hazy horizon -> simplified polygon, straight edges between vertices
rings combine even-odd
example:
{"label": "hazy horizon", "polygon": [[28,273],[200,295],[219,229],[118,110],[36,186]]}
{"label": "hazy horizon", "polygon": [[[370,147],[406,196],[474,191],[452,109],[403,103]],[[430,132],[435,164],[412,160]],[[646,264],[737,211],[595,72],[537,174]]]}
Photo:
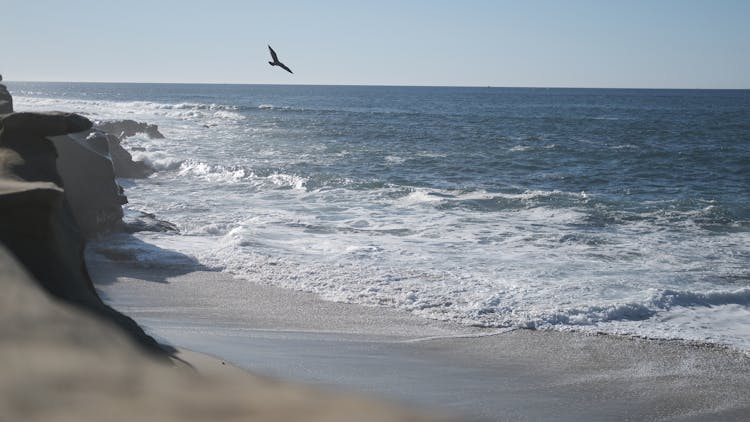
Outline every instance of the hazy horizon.
{"label": "hazy horizon", "polygon": [[503,89],[590,89],[594,90],[598,89],[607,90],[693,90],[720,91],[724,90],[729,91],[745,91],[750,90],[750,88],[714,88],[692,87],[688,88],[682,87],[620,87],[598,86],[514,86],[472,85],[416,85],[394,84],[325,84],[303,83],[255,83],[249,82],[245,83],[219,82],[155,82],[145,81],[141,82],[123,81],[70,81],[12,80],[3,79],[2,83],[6,82],[15,83],[69,84],[125,84],[146,85],[150,84],[157,85],[210,85],[267,86],[310,86],[353,87],[377,87],[432,88],[480,88]]}
{"label": "hazy horizon", "polygon": [[[127,5],[80,0],[63,3],[41,0],[33,3],[9,1],[0,8],[7,17],[0,31],[6,53],[0,61],[0,73],[9,81],[332,85],[395,86],[472,86],[558,88],[707,89],[750,89],[750,2],[690,0],[635,1],[626,3],[577,0],[564,3],[548,0],[525,3],[478,0],[470,3],[413,1],[406,3],[387,0],[357,2],[327,1],[313,5],[302,2],[267,3],[217,0],[208,7],[197,1],[131,2]],[[268,43],[295,74],[268,65]]]}

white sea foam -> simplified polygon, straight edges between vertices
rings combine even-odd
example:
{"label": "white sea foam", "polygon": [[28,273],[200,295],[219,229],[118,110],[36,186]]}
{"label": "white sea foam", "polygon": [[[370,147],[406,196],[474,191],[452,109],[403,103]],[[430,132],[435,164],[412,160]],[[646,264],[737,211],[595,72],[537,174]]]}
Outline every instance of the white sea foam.
{"label": "white sea foam", "polygon": [[235,168],[218,165],[212,165],[192,159],[188,159],[180,164],[179,173],[182,176],[189,175],[196,176],[210,182],[219,183],[236,183],[248,176],[248,174],[244,168]]}
{"label": "white sea foam", "polygon": [[265,178],[272,183],[278,186],[283,187],[288,187],[299,190],[305,190],[305,185],[309,179],[299,176],[279,173],[275,173]]}
{"label": "white sea foam", "polygon": [[133,151],[131,154],[134,161],[141,161],[151,168],[158,171],[171,170],[180,167],[183,162],[181,159],[169,156],[163,151]]}
{"label": "white sea foam", "polygon": [[399,200],[399,205],[411,205],[416,203],[429,202],[435,202],[442,201],[444,198],[437,195],[433,192],[427,189],[416,188],[412,190],[412,192],[407,195]]}
{"label": "white sea foam", "polygon": [[192,103],[178,103],[174,104],[143,101],[110,101],[92,100],[47,98],[24,96],[14,96],[14,102],[17,109],[33,111],[70,110],[101,120],[131,118],[144,119],[148,121],[166,118],[182,120],[207,121],[217,120],[222,121],[240,121],[246,118],[237,111],[237,107],[227,105]]}
{"label": "white sea foam", "polygon": [[[632,296],[630,302],[614,301],[607,305],[559,307],[562,290],[549,286],[509,283],[497,294],[499,284],[479,278],[470,272],[425,271],[401,266],[385,268],[361,261],[356,265],[340,260],[326,260],[298,261],[299,251],[289,249],[289,255],[271,257],[268,252],[287,248],[291,239],[285,239],[283,233],[275,239],[266,233],[262,223],[256,221],[251,224],[237,226],[210,244],[192,244],[187,251],[212,267],[228,271],[254,282],[314,292],[329,300],[402,308],[422,316],[490,327],[521,327],[598,330],[608,327],[614,332],[647,335],[660,338],[702,339],[694,334],[678,336],[678,326],[697,324],[692,314],[702,314],[704,319],[727,319],[729,315],[750,315],[750,289],[702,292],[660,290]],[[326,254],[378,254],[384,251],[375,245],[338,245],[319,241],[313,253],[319,258]],[[727,344],[743,345],[745,340],[735,338],[737,330],[719,330],[706,338]],[[593,291],[581,295],[585,300],[598,300]],[[740,318],[733,325],[747,331]],[[726,314],[711,312],[713,308],[720,308]],[[659,329],[653,328],[656,320],[661,321]],[[161,240],[152,238],[158,245]]]}
{"label": "white sea foam", "polygon": [[730,303],[707,306],[677,306],[658,313],[648,320],[642,321],[615,320],[601,323],[595,326],[578,328],[585,331],[594,330],[611,332],[621,334],[664,339],[676,339],[702,343],[706,342],[722,345],[727,345],[750,354],[750,306],[739,304]]}
{"label": "white sea foam", "polygon": [[[529,327],[555,329],[605,330],[663,338],[698,339],[707,332],[684,322],[691,334],[680,333],[676,326],[669,330],[670,315],[687,315],[685,309],[725,309],[739,315],[750,306],[750,289],[716,290],[651,288],[646,278],[661,277],[674,271],[705,271],[691,262],[689,251],[701,248],[709,255],[714,247],[699,239],[664,242],[664,232],[652,231],[652,220],[638,221],[620,225],[621,232],[561,235],[569,224],[581,224],[587,214],[570,208],[562,209],[537,205],[497,213],[495,220],[473,225],[462,221],[472,213],[459,209],[446,213],[435,213],[425,206],[469,200],[512,200],[521,202],[554,197],[586,202],[586,194],[554,191],[529,191],[516,194],[499,194],[479,190],[468,192],[414,188],[399,199],[390,199],[401,211],[385,215],[376,210],[344,208],[337,211],[332,206],[338,201],[359,202],[347,196],[374,193],[354,191],[306,191],[303,206],[327,211],[310,214],[299,208],[295,190],[304,188],[304,179],[278,173],[263,177],[196,161],[180,169],[190,176],[226,181],[242,179],[259,187],[251,209],[241,222],[230,217],[225,221],[198,225],[187,234],[212,237],[211,243],[174,242],[169,246],[195,257],[204,264],[255,282],[314,292],[329,300],[401,308],[425,317],[489,327]],[[713,337],[718,342],[743,347],[742,331],[737,328]],[[734,233],[721,241],[738,244],[738,253],[748,253],[745,233]],[[744,269],[726,267],[723,274],[744,277]],[[270,195],[281,186],[291,187],[284,196]],[[623,283],[621,274],[636,274]],[[639,233],[637,243],[631,243],[633,233]],[[163,240],[150,238],[157,246]]]}
{"label": "white sea foam", "polygon": [[[252,111],[206,101],[165,103],[43,99],[29,95],[17,97],[18,108],[31,110],[58,109],[79,111],[98,119],[132,119],[158,124],[167,139],[152,140],[140,135],[123,141],[134,157],[161,171],[155,177],[128,182],[129,208],[155,213],[179,226],[181,234],[143,233],[111,245],[144,265],[186,265],[197,262],[255,282],[314,292],[329,300],[400,308],[421,316],[489,327],[527,327],[617,332],[654,337],[716,342],[750,350],[750,292],[747,287],[750,240],[746,220],[725,216],[718,201],[683,207],[667,202],[643,202],[635,209],[612,206],[602,191],[586,186],[586,192],[538,187],[558,185],[541,182],[526,190],[514,182],[500,192],[468,186],[451,189],[431,180],[391,182],[379,174],[365,177],[335,170],[360,156],[356,143],[323,141],[350,132],[338,126],[323,127],[312,115],[305,129],[277,119],[280,108],[265,102]],[[398,171],[421,160],[436,164],[452,154],[427,148],[422,152],[386,151],[373,159]],[[545,154],[563,150],[541,135],[537,137],[520,136],[502,152],[516,159],[548,147]],[[731,230],[710,232],[704,227],[731,218]],[[222,294],[220,285],[212,294]]]}
{"label": "white sea foam", "polygon": [[304,191],[308,179],[297,175],[275,172],[267,176],[263,176],[258,174],[252,170],[239,166],[229,166],[214,164],[210,164],[200,161],[192,159],[187,159],[179,164],[178,174],[181,176],[193,176],[212,183],[233,183],[246,182],[256,187],[260,188],[264,187],[287,188]]}

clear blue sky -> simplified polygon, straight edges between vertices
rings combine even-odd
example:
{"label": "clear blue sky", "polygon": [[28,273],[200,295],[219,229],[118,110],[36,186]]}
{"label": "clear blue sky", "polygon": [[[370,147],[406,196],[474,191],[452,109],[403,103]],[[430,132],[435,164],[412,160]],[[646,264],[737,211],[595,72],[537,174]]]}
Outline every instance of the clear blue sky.
{"label": "clear blue sky", "polygon": [[[0,71],[6,80],[63,81],[347,84],[584,87],[750,88],[750,0],[548,0],[506,1],[502,0],[424,1],[419,0],[325,1],[132,0],[127,2],[102,0],[0,0]],[[269,42],[295,72],[294,76],[267,64]]]}

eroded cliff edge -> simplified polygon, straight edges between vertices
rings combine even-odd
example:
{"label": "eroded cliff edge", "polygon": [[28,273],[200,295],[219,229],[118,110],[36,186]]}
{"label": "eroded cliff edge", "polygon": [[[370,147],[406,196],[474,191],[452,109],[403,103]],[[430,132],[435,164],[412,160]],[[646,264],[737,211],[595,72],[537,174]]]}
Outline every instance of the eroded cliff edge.
{"label": "eroded cliff edge", "polygon": [[0,351],[0,419],[34,421],[61,420],[94,421],[104,417],[113,421],[152,420],[270,421],[289,420],[331,421],[363,420],[380,421],[423,421],[435,419],[390,404],[283,383],[233,370],[207,376],[183,366],[169,366],[171,353],[144,332],[134,321],[103,303],[96,293],[84,262],[85,238],[122,227],[122,203],[126,200],[115,179],[107,135],[92,130],[90,120],[72,113],[12,113],[12,98],[5,102],[0,87],[0,162]]}
{"label": "eroded cliff edge", "polygon": [[33,277],[40,287],[61,300],[116,324],[146,350],[163,355],[163,349],[131,319],[104,304],[96,293],[86,268],[83,255],[86,237],[117,223],[122,218],[122,195],[115,182],[111,164],[108,160],[67,137],[52,142],[48,137],[88,131],[93,126],[89,120],[76,114],[64,113],[11,113],[0,116],[0,207],[3,217],[0,221],[0,240]]}

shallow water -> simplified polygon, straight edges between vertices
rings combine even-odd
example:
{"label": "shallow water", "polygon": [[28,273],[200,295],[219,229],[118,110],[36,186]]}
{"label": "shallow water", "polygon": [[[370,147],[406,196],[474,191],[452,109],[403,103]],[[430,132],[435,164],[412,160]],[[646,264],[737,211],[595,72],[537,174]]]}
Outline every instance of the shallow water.
{"label": "shallow water", "polygon": [[[181,234],[138,234],[139,240],[188,254],[203,264],[253,281],[315,292],[325,299],[403,308],[422,316],[482,326],[597,330],[722,343],[750,351],[750,91],[633,90],[209,85],[8,83],[18,110],[75,110],[95,120],[126,118],[158,124],[166,139],[128,138],[123,145],[159,171],[147,180],[123,181],[130,203],[127,210],[151,212],[179,226]],[[121,242],[118,247],[135,249],[144,263],[167,259],[158,250]]]}

